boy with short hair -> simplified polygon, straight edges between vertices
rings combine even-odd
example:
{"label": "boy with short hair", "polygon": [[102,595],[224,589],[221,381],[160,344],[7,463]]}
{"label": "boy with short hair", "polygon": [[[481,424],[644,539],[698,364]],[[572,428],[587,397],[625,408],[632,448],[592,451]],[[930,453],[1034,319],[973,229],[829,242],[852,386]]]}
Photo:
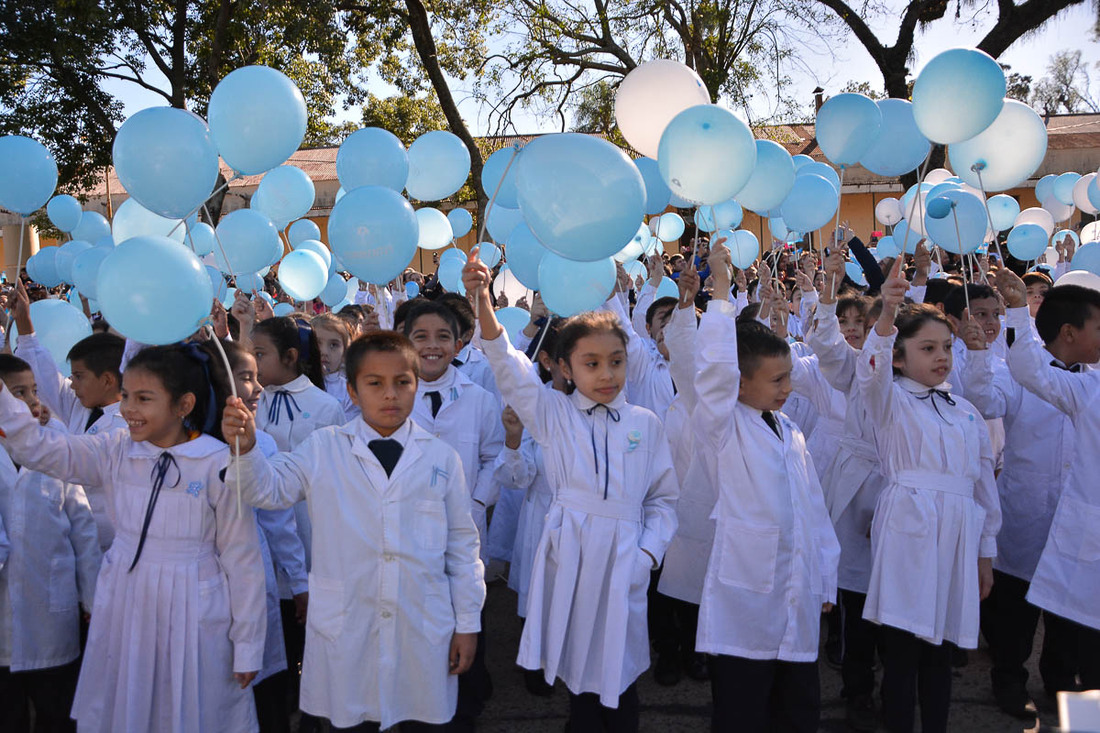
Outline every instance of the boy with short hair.
{"label": "boy with short hair", "polygon": [[409,340],[394,332],[377,332],[355,340],[345,356],[350,391],[363,418],[316,430],[296,450],[266,459],[255,446],[255,423],[242,401],[230,399],[222,425],[226,436],[240,436],[240,456],[233,459],[226,475],[232,481],[239,467],[244,499],[261,508],[286,508],[305,498],[315,530],[301,699],[303,711],[329,718],[336,730],[375,731],[403,723],[402,730],[438,730],[454,716],[458,690],[457,676],[467,670],[473,661],[485,589],[475,528],[459,455],[449,446],[409,419],[417,396],[419,357]]}

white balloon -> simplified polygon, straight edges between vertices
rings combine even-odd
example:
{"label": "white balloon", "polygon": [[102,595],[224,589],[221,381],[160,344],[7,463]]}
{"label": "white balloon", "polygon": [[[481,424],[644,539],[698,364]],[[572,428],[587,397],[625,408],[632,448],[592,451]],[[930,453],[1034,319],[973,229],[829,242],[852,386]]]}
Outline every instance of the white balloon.
{"label": "white balloon", "polygon": [[935,185],[955,176],[952,172],[943,168],[939,168],[928,172],[922,182]]}
{"label": "white balloon", "polygon": [[1076,285],[1100,291],[1100,276],[1084,270],[1076,270],[1065,273],[1055,281],[1055,286],[1065,285],[1069,284]]}
{"label": "white balloon", "polygon": [[1082,244],[1096,241],[1100,241],[1100,221],[1096,221],[1085,225],[1080,233],[1080,237]]}
{"label": "white balloon", "polygon": [[[948,146],[948,155],[960,179],[974,186],[982,186],[987,191],[997,192],[1011,189],[1029,178],[1043,161],[1047,148],[1047,132],[1045,123],[1033,109],[1024,103],[1011,99],[1005,101],[998,115],[991,125],[974,137]],[[981,177],[971,168],[976,165],[981,167]]]}
{"label": "white balloon", "polygon": [[499,298],[502,292],[507,298],[510,305],[515,305],[521,297],[527,297],[530,305],[530,297],[531,291],[517,279],[506,263],[501,268],[492,283],[491,288],[495,297]]}
{"label": "white balloon", "polygon": [[1071,217],[1074,211],[1075,206],[1062,203],[1055,195],[1051,194],[1042,202],[1042,207],[1049,212],[1055,222],[1065,222]]}
{"label": "white balloon", "polygon": [[627,74],[619,86],[615,100],[615,118],[620,130],[630,145],[645,156],[656,159],[661,136],[670,121],[678,114],[689,107],[712,103],[709,92],[699,76],[692,70],[680,62],[663,59],[656,59],[640,65]]}
{"label": "white balloon", "polygon": [[1054,235],[1054,219],[1050,211],[1039,207],[1033,207],[1024,210],[1017,216],[1013,226],[1016,226],[1023,223],[1032,223],[1040,225],[1046,232],[1048,238]]}
{"label": "white balloon", "polygon": [[875,211],[876,220],[886,226],[892,226],[904,218],[900,202],[895,198],[890,197],[883,199],[876,204]]}
{"label": "white balloon", "polygon": [[1074,186],[1073,191],[1073,200],[1076,207],[1086,214],[1091,215],[1097,214],[1099,210],[1092,204],[1087,195],[1087,189],[1092,180],[1098,175],[1095,172],[1086,174],[1079,179]]}

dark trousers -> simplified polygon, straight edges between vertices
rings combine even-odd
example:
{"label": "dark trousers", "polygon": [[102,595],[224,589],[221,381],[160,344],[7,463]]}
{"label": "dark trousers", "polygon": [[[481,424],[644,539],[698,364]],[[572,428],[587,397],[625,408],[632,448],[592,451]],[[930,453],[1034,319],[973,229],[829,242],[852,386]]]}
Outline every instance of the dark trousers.
{"label": "dark trousers", "polygon": [[[8,733],[76,733],[76,724],[70,717],[80,663],[75,661],[66,665],[45,669],[12,673],[9,667],[0,667],[0,731]],[[33,728],[30,723],[32,707],[35,721]]]}
{"label": "dark trousers", "polygon": [[798,663],[775,660],[755,660],[732,656],[710,656],[709,663],[713,702],[713,709],[711,730],[715,733],[742,731],[746,733],[815,733],[820,721],[820,684],[817,662]]}
{"label": "dark trousers", "polygon": [[915,722],[915,712],[918,699],[920,704],[922,733],[946,733],[952,682],[952,644],[933,645],[919,639],[910,632],[887,626],[881,626],[880,633],[884,671],[882,683],[883,715],[884,726],[891,733],[913,733]]}
{"label": "dark trousers", "polygon": [[875,656],[879,626],[863,618],[863,612],[867,594],[841,589],[840,596],[844,640],[842,669],[843,695],[847,698],[873,694],[875,684],[875,676],[874,672]]}
{"label": "dark trousers", "polygon": [[[288,667],[286,706],[288,715],[299,708],[301,664],[303,656],[305,639],[305,626],[297,621],[295,604],[292,599],[281,599],[280,604],[281,620]],[[320,718],[301,712],[299,733],[314,733],[320,729]]]}
{"label": "dark trousers", "polygon": [[[397,727],[401,733],[438,733],[446,730],[446,725],[429,724],[417,721],[407,721],[400,723]],[[349,728],[339,728],[335,726],[330,726],[331,733],[378,733],[380,730],[380,723],[367,721]]]}
{"label": "dark trousers", "polygon": [[[1053,614],[1044,612],[1043,617],[1046,638],[1053,646],[1053,651],[1048,655],[1044,646],[1044,653],[1040,659],[1040,671],[1049,692],[1080,689],[1089,690],[1100,689],[1100,630],[1094,629]],[[1080,679],[1080,686],[1076,685],[1072,674],[1066,675],[1065,670],[1075,668]]]}
{"label": "dark trousers", "polygon": [[694,653],[698,620],[699,606],[658,593],[657,589],[663,566],[652,572],[648,593],[647,619],[650,637],[657,655],[678,654],[685,658]]}
{"label": "dark trousers", "polygon": [[569,692],[569,717],[566,729],[569,733],[635,733],[639,728],[639,702],[636,685],[632,684],[620,696],[617,709],[608,708],[600,704],[599,695],[592,693],[576,694]]}
{"label": "dark trousers", "polygon": [[253,691],[257,712],[260,733],[290,733],[290,723],[287,705],[288,683],[289,671],[283,670],[267,678],[253,687]]}
{"label": "dark trousers", "polygon": [[481,616],[482,631],[477,634],[477,646],[474,660],[470,669],[459,676],[459,687],[455,717],[447,724],[446,729],[450,733],[472,733],[476,728],[476,719],[482,712],[493,691],[492,681],[486,663],[485,613],[483,609]]}

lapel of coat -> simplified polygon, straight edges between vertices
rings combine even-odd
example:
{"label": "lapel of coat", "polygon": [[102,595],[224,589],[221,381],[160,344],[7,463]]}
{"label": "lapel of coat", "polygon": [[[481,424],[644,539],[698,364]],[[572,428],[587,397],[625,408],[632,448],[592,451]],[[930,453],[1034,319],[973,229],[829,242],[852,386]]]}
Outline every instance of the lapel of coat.
{"label": "lapel of coat", "polygon": [[420,460],[424,452],[421,444],[431,439],[432,435],[421,428],[413,422],[411,433],[402,453],[389,479],[391,483],[413,468]]}

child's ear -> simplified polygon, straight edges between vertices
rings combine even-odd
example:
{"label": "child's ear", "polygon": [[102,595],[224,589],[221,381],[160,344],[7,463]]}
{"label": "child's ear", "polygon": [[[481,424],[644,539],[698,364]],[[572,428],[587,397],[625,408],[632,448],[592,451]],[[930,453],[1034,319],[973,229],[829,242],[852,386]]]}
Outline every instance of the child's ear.
{"label": "child's ear", "polygon": [[539,364],[548,372],[552,372],[553,362],[546,351],[540,351],[537,357]]}
{"label": "child's ear", "polygon": [[281,360],[283,364],[293,369],[299,359],[299,350],[293,346],[285,352]]}
{"label": "child's ear", "polygon": [[568,362],[562,358],[558,358],[558,365],[564,378],[571,381],[573,377],[571,368]]}
{"label": "child's ear", "polygon": [[466,343],[463,339],[460,338],[455,340],[455,349],[456,353],[462,351]]}
{"label": "child's ear", "polygon": [[196,403],[196,398],[194,394],[189,392],[182,395],[177,404],[183,418],[186,419],[194,410]]}

